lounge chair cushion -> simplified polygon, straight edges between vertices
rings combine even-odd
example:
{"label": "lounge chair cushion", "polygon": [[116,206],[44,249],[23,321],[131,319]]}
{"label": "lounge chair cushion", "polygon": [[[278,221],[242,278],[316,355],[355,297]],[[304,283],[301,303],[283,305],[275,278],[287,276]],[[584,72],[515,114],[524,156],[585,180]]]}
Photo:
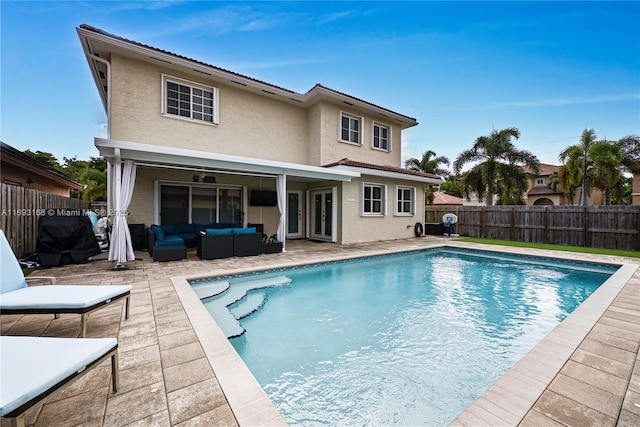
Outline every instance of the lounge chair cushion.
{"label": "lounge chair cushion", "polygon": [[68,286],[60,285],[51,286],[47,285],[27,287],[10,292],[4,293],[0,296],[1,304],[3,310],[53,309],[82,309],[94,306],[110,298],[114,298],[132,289],[130,285],[111,286],[69,285]]}
{"label": "lounge chair cushion", "polygon": [[0,270],[1,274],[0,287],[0,293],[10,292],[19,289],[27,287],[27,283],[21,268],[14,255],[13,251],[3,233],[0,239],[0,254],[4,254],[0,258]]}
{"label": "lounge chair cushion", "polygon": [[0,416],[4,416],[50,389],[55,389],[57,384],[72,376],[111,351],[117,344],[117,338],[64,338],[0,336],[0,358],[2,362],[2,380],[0,384]]}

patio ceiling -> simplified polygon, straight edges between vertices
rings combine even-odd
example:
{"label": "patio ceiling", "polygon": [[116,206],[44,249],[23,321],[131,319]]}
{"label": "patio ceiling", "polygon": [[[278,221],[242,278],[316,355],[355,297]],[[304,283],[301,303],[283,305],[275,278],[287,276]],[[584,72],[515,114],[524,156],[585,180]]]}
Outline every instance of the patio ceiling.
{"label": "patio ceiling", "polygon": [[349,182],[353,178],[360,177],[360,173],[355,171],[339,170],[306,165],[215,153],[161,146],[109,139],[95,138],[95,144],[101,155],[109,160],[113,160],[117,158],[121,160],[130,159],[140,166],[147,167],[189,170],[194,172],[274,177],[286,174],[287,180],[298,181],[336,181]]}

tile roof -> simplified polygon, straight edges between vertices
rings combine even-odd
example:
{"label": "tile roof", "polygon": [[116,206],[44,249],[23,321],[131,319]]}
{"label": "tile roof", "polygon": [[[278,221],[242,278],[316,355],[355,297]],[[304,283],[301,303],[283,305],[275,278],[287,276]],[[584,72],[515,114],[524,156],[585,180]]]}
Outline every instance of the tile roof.
{"label": "tile roof", "polygon": [[563,191],[558,186],[556,190],[554,190],[546,186],[534,186],[526,193],[529,195],[535,195],[556,194],[563,194]]}
{"label": "tile roof", "polygon": [[433,192],[434,197],[433,204],[436,205],[458,205],[463,206],[463,199],[455,196],[439,192]]}
{"label": "tile roof", "polygon": [[289,89],[225,69],[191,58],[176,53],[161,49],[129,39],[113,34],[87,24],[81,24],[79,28],[117,40],[137,46],[152,50],[163,54],[168,55],[195,63],[213,69],[230,76],[234,76],[277,89],[302,98],[311,97],[321,90],[324,90],[340,96],[349,98],[357,102],[363,103],[371,107],[387,111],[394,115],[400,116],[409,121],[418,122],[415,118],[408,116],[350,95],[327,87],[318,83],[306,93],[302,94]]}
{"label": "tile roof", "polygon": [[557,172],[560,167],[561,166],[548,164],[540,163],[539,166],[539,174],[534,174],[530,169],[528,166],[523,166],[522,169],[525,173],[538,176],[546,176],[550,175],[555,172]]}
{"label": "tile roof", "polygon": [[328,168],[339,166],[347,166],[354,167],[377,170],[391,172],[400,173],[420,177],[436,179],[440,179],[440,176],[433,174],[417,171],[407,169],[399,167],[387,165],[379,165],[373,164],[357,161],[351,160],[347,158],[342,159],[333,163],[322,166]]}

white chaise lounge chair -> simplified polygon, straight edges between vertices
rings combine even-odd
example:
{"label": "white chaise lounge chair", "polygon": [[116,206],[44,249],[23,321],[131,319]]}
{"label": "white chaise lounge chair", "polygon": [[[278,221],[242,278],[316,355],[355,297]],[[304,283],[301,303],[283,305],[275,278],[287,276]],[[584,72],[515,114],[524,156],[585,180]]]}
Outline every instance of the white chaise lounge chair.
{"label": "white chaise lounge chair", "polygon": [[83,374],[89,368],[111,356],[112,374],[112,386],[114,394],[118,387],[118,367],[117,340],[113,338],[65,338],[0,336],[0,371],[2,379],[0,383],[0,416],[10,419],[13,427],[24,427],[25,423],[26,411],[69,381]]}
{"label": "white chaise lounge chair", "polygon": [[81,315],[81,337],[86,337],[86,321],[89,313],[121,298],[126,298],[125,305],[125,318],[129,318],[130,298],[131,286],[127,285],[114,286],[68,285],[55,285],[55,279],[51,278],[50,285],[34,286],[28,286],[19,264],[2,230],[0,232],[0,314],[53,314],[57,316],[61,313],[76,313]]}

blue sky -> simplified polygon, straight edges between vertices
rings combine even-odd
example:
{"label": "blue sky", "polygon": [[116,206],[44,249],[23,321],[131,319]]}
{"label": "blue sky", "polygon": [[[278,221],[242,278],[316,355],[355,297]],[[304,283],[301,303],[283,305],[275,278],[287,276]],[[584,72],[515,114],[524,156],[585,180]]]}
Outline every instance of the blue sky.
{"label": "blue sky", "polygon": [[98,155],[92,138],[105,135],[106,118],[74,28],[84,23],[124,37],[170,51],[302,93],[318,83],[412,117],[421,124],[403,133],[403,159],[419,156],[429,149],[454,161],[460,152],[471,147],[475,139],[496,129],[518,127],[522,134],[515,146],[532,151],[544,163],[558,164],[558,152],[578,141],[583,128],[594,128],[599,137],[614,140],[630,134],[640,135],[640,1],[613,2],[440,2],[424,1],[402,2],[290,2],[280,1],[258,2],[152,1],[132,2],[98,1],[0,1],[1,30],[0,99],[0,139],[20,150],[30,149],[51,152],[59,159],[76,156],[83,161]]}

